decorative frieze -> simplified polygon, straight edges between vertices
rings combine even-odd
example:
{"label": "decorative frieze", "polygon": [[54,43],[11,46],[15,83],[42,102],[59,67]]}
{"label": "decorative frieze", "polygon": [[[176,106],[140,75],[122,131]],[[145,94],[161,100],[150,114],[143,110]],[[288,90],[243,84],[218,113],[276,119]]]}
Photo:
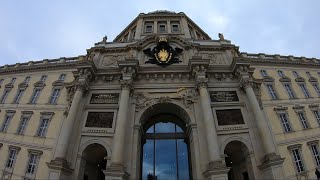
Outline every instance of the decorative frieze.
{"label": "decorative frieze", "polygon": [[211,102],[230,102],[239,101],[236,91],[210,91],[209,94],[210,94]]}

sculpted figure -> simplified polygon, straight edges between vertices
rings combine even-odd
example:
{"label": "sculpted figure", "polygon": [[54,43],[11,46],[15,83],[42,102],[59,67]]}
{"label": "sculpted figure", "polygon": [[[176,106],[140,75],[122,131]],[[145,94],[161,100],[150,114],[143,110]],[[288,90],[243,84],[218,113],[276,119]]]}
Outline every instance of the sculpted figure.
{"label": "sculpted figure", "polygon": [[218,36],[220,41],[224,41],[225,39],[224,40],[224,35],[221,33],[219,33]]}

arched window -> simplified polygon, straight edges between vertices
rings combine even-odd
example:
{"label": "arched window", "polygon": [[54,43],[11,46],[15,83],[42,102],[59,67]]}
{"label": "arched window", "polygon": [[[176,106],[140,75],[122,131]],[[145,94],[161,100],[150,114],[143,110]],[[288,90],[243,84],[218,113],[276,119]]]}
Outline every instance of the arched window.
{"label": "arched window", "polygon": [[144,129],[145,132],[142,141],[144,142],[142,146],[142,180],[166,180],[170,179],[175,180],[186,180],[191,179],[191,166],[189,154],[189,145],[187,135],[185,129],[181,120],[175,116],[171,115],[159,115],[152,118],[145,124]]}

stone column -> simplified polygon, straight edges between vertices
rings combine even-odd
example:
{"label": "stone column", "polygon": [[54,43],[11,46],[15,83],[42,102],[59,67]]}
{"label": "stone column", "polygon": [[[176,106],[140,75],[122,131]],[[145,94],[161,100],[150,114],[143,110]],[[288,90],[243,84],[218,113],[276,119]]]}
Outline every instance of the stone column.
{"label": "stone column", "polygon": [[193,73],[195,77],[196,81],[196,88],[199,90],[201,107],[202,107],[203,121],[205,128],[207,145],[208,149],[209,157],[209,164],[207,170],[203,173],[206,178],[212,180],[218,179],[221,180],[227,180],[227,172],[230,170],[222,163],[223,161],[220,156],[220,152],[217,134],[215,124],[211,107],[211,102],[207,87],[208,78],[206,78],[206,69],[203,65],[198,65],[193,68]]}
{"label": "stone column", "polygon": [[131,67],[124,67],[122,70],[122,78],[120,81],[122,90],[121,91],[119,106],[119,109],[116,122],[115,133],[113,137],[112,150],[111,161],[111,165],[105,170],[106,180],[122,180],[127,179],[129,175],[127,172],[125,165],[126,162],[124,160],[125,138],[127,126],[127,121],[129,105],[130,91],[132,89],[132,85],[133,75],[136,71]]}
{"label": "stone column", "polygon": [[67,159],[67,155],[68,147],[71,141],[72,131],[77,115],[79,112],[79,106],[82,101],[84,93],[88,91],[89,87],[88,82],[91,78],[91,73],[86,70],[80,70],[80,76],[73,88],[75,90],[71,105],[66,119],[64,121],[58,139],[54,156],[54,160],[52,160],[47,164],[50,170],[49,173],[49,179],[69,179],[68,175],[71,175],[72,171],[69,166]]}
{"label": "stone column", "polygon": [[251,109],[252,109],[257,127],[260,135],[263,148],[265,156],[262,160],[262,164],[259,167],[263,172],[262,178],[283,179],[282,164],[285,158],[282,158],[277,154],[275,145],[273,141],[273,135],[270,130],[266,119],[261,109],[253,89],[253,80],[248,73],[246,67],[241,67],[237,70],[241,75],[240,83],[240,87],[244,89],[247,95]]}

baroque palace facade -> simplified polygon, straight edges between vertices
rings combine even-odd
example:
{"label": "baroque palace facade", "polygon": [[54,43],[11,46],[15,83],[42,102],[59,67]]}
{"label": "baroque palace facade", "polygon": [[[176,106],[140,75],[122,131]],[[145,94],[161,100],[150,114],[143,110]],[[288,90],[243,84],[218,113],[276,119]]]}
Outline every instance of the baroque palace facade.
{"label": "baroque palace facade", "polygon": [[166,11],[156,11],[147,14],[141,13],[112,42],[108,42],[106,37],[88,50],[86,55],[77,57],[19,63],[0,67],[0,179],[78,179],[89,180],[94,179],[123,180],[127,179],[160,180],[193,179],[197,180],[288,179],[315,179],[315,169],[320,166],[319,146],[320,132],[320,91],[318,83],[320,79],[320,60],[313,58],[259,54],[250,54],[239,51],[239,47],[224,38],[222,34],[214,41],[185,14]]}

